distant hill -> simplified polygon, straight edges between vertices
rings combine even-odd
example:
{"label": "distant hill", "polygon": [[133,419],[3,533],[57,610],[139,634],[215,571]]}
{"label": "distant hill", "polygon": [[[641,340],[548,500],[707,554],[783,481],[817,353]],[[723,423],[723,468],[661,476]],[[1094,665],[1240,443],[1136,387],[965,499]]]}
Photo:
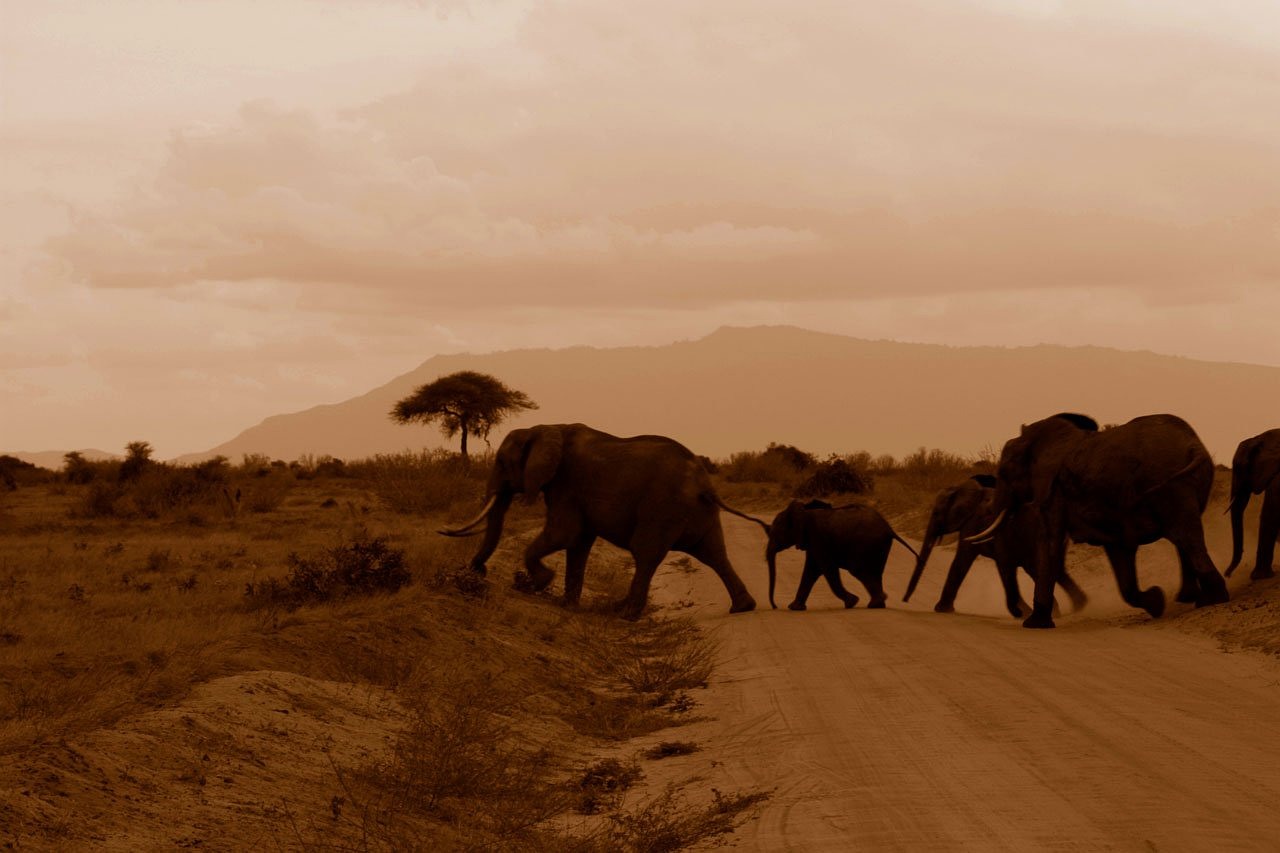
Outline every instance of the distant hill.
{"label": "distant hill", "polygon": [[[61,470],[64,464],[64,456],[69,451],[55,450],[34,452],[12,451],[7,454],[34,465],[51,470]],[[78,450],[86,460],[97,461],[123,458],[119,455],[95,449],[82,449]]]}
{"label": "distant hill", "polygon": [[968,453],[998,447],[1024,423],[1062,410],[1086,413],[1106,424],[1153,412],[1174,412],[1190,421],[1219,461],[1228,461],[1239,439],[1280,424],[1280,368],[1215,362],[1095,347],[958,347],[866,340],[787,327],[723,328],[700,340],[653,347],[534,349],[435,356],[414,370],[351,400],[269,418],[208,452],[184,457],[185,462],[223,453],[234,461],[251,452],[289,460],[308,453],[350,458],[443,445],[435,429],[393,424],[387,417],[392,405],[419,385],[462,368],[486,372],[527,393],[542,406],[508,425],[580,421],[620,435],[656,433],[675,437],[697,452],[715,457],[780,441],[820,454],[861,450],[902,455],[924,445]]}

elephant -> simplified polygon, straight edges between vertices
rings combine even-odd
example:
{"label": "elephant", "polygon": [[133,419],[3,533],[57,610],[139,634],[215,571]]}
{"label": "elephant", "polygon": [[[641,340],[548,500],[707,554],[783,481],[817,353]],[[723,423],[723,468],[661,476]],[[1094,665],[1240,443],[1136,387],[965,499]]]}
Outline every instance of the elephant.
{"label": "elephant", "polygon": [[803,503],[795,499],[769,524],[766,557],[769,573],[769,601],[775,610],[776,554],[793,546],[806,552],[803,573],[794,599],[788,606],[789,610],[804,611],[810,593],[819,576],[825,577],[833,593],[850,609],[858,603],[858,596],[844,590],[838,570],[845,569],[861,582],[871,596],[868,608],[876,609],[885,607],[886,596],[882,584],[883,572],[893,541],[898,541],[914,554],[915,550],[897,534],[876,509],[864,504],[853,504],[837,507],[818,499]]}
{"label": "elephant", "polygon": [[682,551],[715,570],[730,596],[732,613],[754,610],[756,603],[728,559],[719,514],[722,509],[768,528],[765,522],[727,506],[717,496],[704,465],[691,451],[670,438],[654,435],[621,438],[580,423],[539,425],[510,431],[496,451],[486,490],[487,501],[477,516],[463,526],[438,531],[446,536],[474,535],[479,524],[486,521],[483,540],[469,564],[471,569],[482,574],[500,539],[507,510],[518,493],[529,506],[545,495],[547,513],[544,527],[525,550],[524,563],[533,591],[545,589],[555,576],[541,561],[550,553],[567,550],[563,602],[571,607],[579,602],[589,552],[598,537],[632,553],[636,567],[628,594],[615,606],[625,618],[637,619],[646,605],[650,584],[656,570],[670,550]]}
{"label": "elephant", "polygon": [[1146,415],[1102,431],[1091,417],[1063,412],[1022,427],[1020,435],[1005,442],[997,471],[994,521],[987,529],[967,538],[976,543],[996,532],[1003,522],[1025,509],[1037,541],[1033,609],[1022,625],[1028,628],[1052,628],[1053,583],[1064,571],[1066,540],[1104,547],[1123,600],[1157,618],[1165,611],[1165,593],[1157,586],[1140,589],[1136,571],[1137,548],[1166,537],[1176,547],[1182,572],[1182,587],[1176,598],[1202,606],[1228,601],[1228,591],[1206,548],[1201,518],[1212,487],[1214,465],[1207,450],[1189,423],[1171,414]]}
{"label": "elephant", "polygon": [[[934,546],[943,536],[958,532],[961,537],[940,597],[934,608],[936,612],[951,613],[960,587],[977,557],[985,557],[995,562],[1005,593],[1006,608],[1014,618],[1022,618],[1024,608],[1030,608],[1019,594],[1016,572],[1019,566],[1032,576],[1036,547],[1032,525],[1026,524],[1026,509],[1007,519],[987,542],[971,543],[965,538],[989,526],[996,514],[994,509],[996,478],[988,474],[976,474],[958,485],[942,489],[935,500],[917,562],[903,599],[908,602],[917,585]],[[1071,598],[1073,609],[1080,610],[1087,602],[1087,596],[1065,571],[1056,581]]]}
{"label": "elephant", "polygon": [[1277,539],[1280,535],[1280,427],[1241,441],[1233,457],[1230,512],[1232,529],[1232,558],[1225,575],[1231,576],[1241,561],[1243,550],[1243,527],[1245,511],[1253,494],[1264,494],[1259,528],[1255,565],[1250,576],[1254,579],[1274,577],[1273,560]]}

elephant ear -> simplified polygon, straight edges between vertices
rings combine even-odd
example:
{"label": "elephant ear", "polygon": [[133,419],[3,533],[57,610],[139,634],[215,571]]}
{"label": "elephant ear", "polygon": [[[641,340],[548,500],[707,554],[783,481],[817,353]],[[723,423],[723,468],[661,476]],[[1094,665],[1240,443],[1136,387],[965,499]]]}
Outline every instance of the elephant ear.
{"label": "elephant ear", "polygon": [[831,509],[834,507],[829,503],[819,499],[813,499],[802,505],[802,508],[807,510],[818,509]]}
{"label": "elephant ear", "polygon": [[1075,413],[1065,413],[1054,414],[1053,418],[1064,420],[1083,430],[1093,432],[1099,431],[1099,426],[1095,419],[1088,416]]}
{"label": "elephant ear", "polygon": [[977,483],[984,488],[995,488],[997,484],[997,478],[992,474],[974,474],[970,479]]}
{"label": "elephant ear", "polygon": [[534,434],[529,444],[523,475],[523,491],[525,503],[530,505],[535,503],[539,494],[555,475],[561,462],[563,451],[563,436],[558,428],[546,426],[534,427]]}

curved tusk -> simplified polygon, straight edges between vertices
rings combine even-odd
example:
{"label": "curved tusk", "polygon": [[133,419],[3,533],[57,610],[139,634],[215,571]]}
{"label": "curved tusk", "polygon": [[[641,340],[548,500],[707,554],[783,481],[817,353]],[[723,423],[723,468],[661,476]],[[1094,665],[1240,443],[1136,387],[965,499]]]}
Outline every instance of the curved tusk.
{"label": "curved tusk", "polygon": [[990,542],[994,539],[994,535],[991,535],[980,539],[972,538],[965,540],[970,544],[978,545],[985,544]]}
{"label": "curved tusk", "polygon": [[972,536],[966,538],[966,541],[975,544],[979,544],[992,536],[999,527],[1005,518],[1008,510],[1003,508],[988,528]]}
{"label": "curved tusk", "polygon": [[1235,506],[1236,502],[1236,498],[1234,496],[1229,503],[1223,514],[1229,514]]}
{"label": "curved tusk", "polygon": [[442,528],[437,531],[439,534],[449,536],[463,536],[472,535],[470,531],[484,520],[489,511],[497,500],[497,495],[493,494],[489,499],[477,515],[467,523],[459,527],[447,528]]}

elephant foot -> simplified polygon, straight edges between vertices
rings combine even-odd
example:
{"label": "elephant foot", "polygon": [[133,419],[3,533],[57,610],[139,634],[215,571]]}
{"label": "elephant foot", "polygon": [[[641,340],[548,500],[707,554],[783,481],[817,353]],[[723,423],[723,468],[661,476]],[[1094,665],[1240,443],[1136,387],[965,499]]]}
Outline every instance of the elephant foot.
{"label": "elephant foot", "polygon": [[1200,584],[1200,593],[1195,602],[1197,608],[1227,602],[1230,597],[1224,578],[1215,574],[1212,578],[1202,577]]}
{"label": "elephant foot", "polygon": [[1257,580],[1271,578],[1275,576],[1274,570],[1269,566],[1259,566],[1254,568],[1250,575],[1250,579]]}
{"label": "elephant foot", "polygon": [[955,609],[954,604],[948,601],[939,601],[934,606],[933,611],[940,613],[953,613]]}
{"label": "elephant foot", "polygon": [[882,598],[878,599],[874,599],[867,604],[867,609],[886,609],[886,600]]}
{"label": "elephant foot", "polygon": [[481,562],[473,562],[469,564],[470,570],[482,576],[487,575],[487,568],[485,563]]}
{"label": "elephant foot", "polygon": [[1024,611],[1029,612],[1031,608],[1025,601],[1020,601],[1016,602],[1007,602],[1006,606],[1008,611],[1013,618],[1022,618]]}
{"label": "elephant foot", "polygon": [[1179,603],[1192,603],[1197,601],[1200,596],[1200,591],[1198,586],[1183,585],[1179,590],[1175,597],[1175,601]]}
{"label": "elephant foot", "polygon": [[[857,605],[860,599],[856,594],[848,594],[843,600],[845,609],[852,609]],[[874,602],[868,606],[873,607],[875,606]],[[882,604],[879,606],[883,606],[883,602]]]}
{"label": "elephant foot", "polygon": [[642,614],[645,607],[644,603],[637,604],[628,598],[624,598],[613,605],[613,608],[620,618],[630,621],[637,621]]}
{"label": "elephant foot", "polygon": [[515,586],[522,591],[533,592],[540,592],[546,589],[551,583],[555,576],[554,572],[545,568],[533,569],[527,568],[522,577],[517,573]]}
{"label": "elephant foot", "polygon": [[794,601],[788,604],[788,609],[794,611],[805,611],[807,608],[805,602]]}
{"label": "elephant foot", "polygon": [[1073,592],[1069,593],[1073,611],[1080,611],[1086,607],[1089,599],[1087,595],[1082,590],[1076,590]]}
{"label": "elephant foot", "polygon": [[1032,609],[1032,613],[1022,622],[1022,627],[1030,629],[1050,629],[1055,627],[1051,606],[1045,606],[1035,605]]}
{"label": "elephant foot", "polygon": [[744,594],[743,596],[733,602],[730,609],[730,613],[748,612],[756,609],[756,602],[752,596],[748,594]]}
{"label": "elephant foot", "polygon": [[575,596],[573,597],[566,595],[561,598],[561,606],[567,609],[577,609],[580,602],[579,598]]}
{"label": "elephant foot", "polygon": [[1139,606],[1143,609],[1153,618],[1160,618],[1164,611],[1166,602],[1164,592],[1162,588],[1158,586],[1154,586],[1141,592]]}

